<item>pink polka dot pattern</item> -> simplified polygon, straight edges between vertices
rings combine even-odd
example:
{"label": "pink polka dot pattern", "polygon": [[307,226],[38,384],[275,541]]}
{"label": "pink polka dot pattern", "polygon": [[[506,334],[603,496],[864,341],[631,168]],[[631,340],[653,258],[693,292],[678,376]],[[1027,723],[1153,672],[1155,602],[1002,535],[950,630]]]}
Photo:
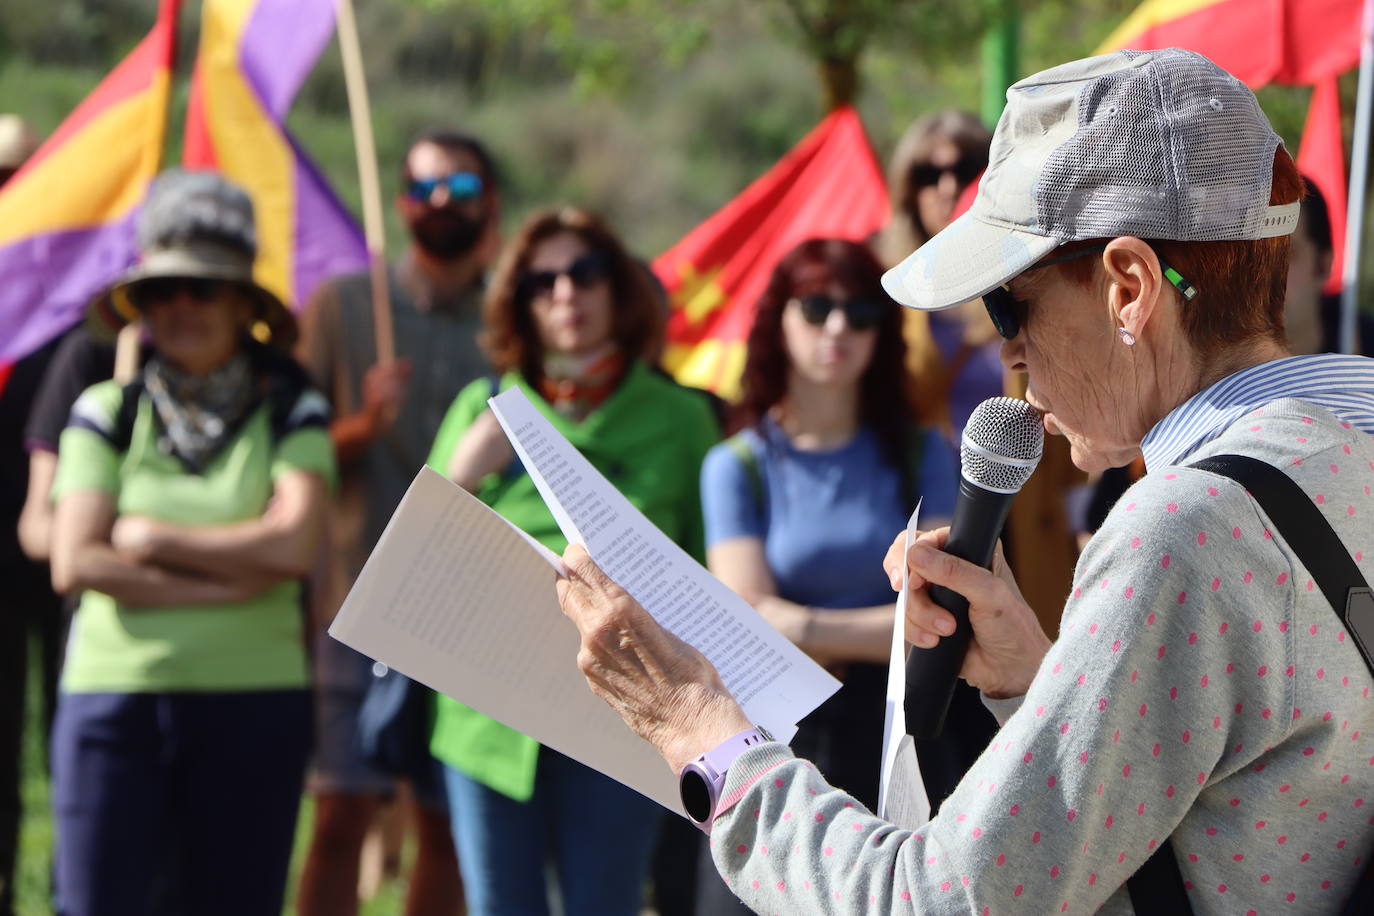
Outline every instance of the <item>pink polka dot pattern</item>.
{"label": "pink polka dot pattern", "polygon": [[[1091,912],[1101,908],[1165,836],[1171,835],[1198,914],[1334,911],[1361,870],[1374,838],[1367,787],[1374,783],[1374,681],[1309,575],[1239,486],[1192,469],[1172,468],[1134,485],[1080,560],[1059,636],[1023,702],[933,821],[914,834],[880,821],[775,744],[751,749],[731,771],[727,792],[743,792],[743,802],[717,820],[713,858],[734,889],[758,912],[854,914],[940,911],[989,913]],[[1308,492],[1373,578],[1374,531],[1361,521],[1374,513],[1374,444],[1311,407],[1278,402],[1246,419],[1195,456],[1241,450],[1287,469]],[[758,820],[733,812],[759,808]]]}

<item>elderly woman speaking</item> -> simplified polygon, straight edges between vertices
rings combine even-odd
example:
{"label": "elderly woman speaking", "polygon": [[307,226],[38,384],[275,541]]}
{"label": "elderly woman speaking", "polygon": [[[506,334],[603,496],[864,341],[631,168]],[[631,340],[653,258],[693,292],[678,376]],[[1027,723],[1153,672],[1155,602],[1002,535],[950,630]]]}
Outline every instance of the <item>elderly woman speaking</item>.
{"label": "elderly woman speaking", "polygon": [[565,556],[574,575],[559,585],[565,610],[584,634],[579,662],[590,683],[678,771],[703,757],[724,776],[715,810],[705,819],[717,868],[736,893],[760,913],[1131,911],[1163,912],[1163,883],[1127,882],[1158,849],[1177,861],[1177,912],[1337,912],[1365,869],[1374,841],[1374,679],[1348,629],[1302,560],[1303,540],[1266,515],[1241,483],[1188,465],[1208,456],[1238,453],[1279,468],[1304,492],[1367,580],[1374,554],[1374,363],[1354,356],[1288,357],[1282,324],[1286,254],[1302,188],[1292,163],[1246,87],[1195,53],[1114,53],[1057,67],[1014,85],[993,142],[991,163],[972,209],[884,278],[890,293],[909,307],[937,309],[983,295],[1004,338],[1002,361],[1029,376],[1029,398],[1085,470],[1120,465],[1143,453],[1149,473],[1123,497],[1080,560],[1057,643],[1046,638],[1000,560],[987,572],[938,551],[946,532],[926,533],[907,553],[895,542],[885,564],[895,587],[909,568],[908,640],[925,647],[953,630],[953,620],[928,599],[928,584],[944,584],[968,597],[974,637],[961,674],[986,696],[1003,727],[932,821],[911,832],[876,818],[779,743],[739,738],[751,725],[703,657],[662,630],[574,545]]}

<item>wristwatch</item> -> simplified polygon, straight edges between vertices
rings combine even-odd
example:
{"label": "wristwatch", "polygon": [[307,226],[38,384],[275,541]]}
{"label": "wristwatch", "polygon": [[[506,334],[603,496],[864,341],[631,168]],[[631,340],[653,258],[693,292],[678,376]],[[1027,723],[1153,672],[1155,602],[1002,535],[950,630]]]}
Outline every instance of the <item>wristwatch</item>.
{"label": "wristwatch", "polygon": [[775,739],[762,727],[752,727],[730,738],[685,766],[679,776],[680,797],[685,811],[694,824],[709,834],[730,765],[748,748]]}

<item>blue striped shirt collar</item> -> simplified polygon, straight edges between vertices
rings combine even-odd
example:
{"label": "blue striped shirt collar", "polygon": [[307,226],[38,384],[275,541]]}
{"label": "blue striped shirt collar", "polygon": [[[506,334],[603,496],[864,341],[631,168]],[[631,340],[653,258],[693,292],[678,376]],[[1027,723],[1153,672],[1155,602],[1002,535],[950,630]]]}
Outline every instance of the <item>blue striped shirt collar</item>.
{"label": "blue striped shirt collar", "polygon": [[1374,436],[1374,359],[1357,356],[1321,354],[1285,358],[1245,368],[1211,385],[1175,408],[1148,432],[1141,446],[1147,470],[1180,464],[1197,449],[1213,439],[1248,412],[1281,398],[1296,398],[1325,408],[1338,418]]}

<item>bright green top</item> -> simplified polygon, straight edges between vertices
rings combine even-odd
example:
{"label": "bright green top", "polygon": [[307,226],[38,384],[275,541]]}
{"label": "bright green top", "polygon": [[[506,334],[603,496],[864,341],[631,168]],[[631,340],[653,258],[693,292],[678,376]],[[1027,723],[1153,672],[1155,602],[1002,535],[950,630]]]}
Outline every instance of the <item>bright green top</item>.
{"label": "bright green top", "polygon": [[[559,414],[517,373],[509,373],[500,381],[502,390],[518,385],[536,407],[590,462],[662,531],[699,560],[703,557],[703,526],[699,494],[699,470],[705,454],[719,438],[719,428],[706,398],[665,378],[640,363],[634,363],[618,389],[580,424]],[[447,697],[438,696],[430,748],[436,758],[517,801],[528,800],[533,791],[539,746],[535,741]],[[520,471],[486,478],[476,494],[485,503],[553,551],[562,553],[567,543],[529,475]],[[492,384],[486,379],[474,382],[459,394],[439,430],[427,464],[443,474],[464,432],[486,407]]]}
{"label": "bright green top", "polygon": [[[115,495],[118,515],[139,515],[181,525],[219,525],[261,517],[278,476],[292,469],[318,473],[333,485],[336,464],[327,426],[327,405],[319,394],[306,388],[275,443],[270,426],[270,401],[265,401],[245,421],[235,437],[211,461],[202,475],[188,472],[177,457],[159,451],[151,404],[146,394],[140,397],[124,452],[111,439],[124,394],[120,385],[110,380],[86,390],[73,408],[72,421],[61,435],[53,499],[90,490]],[[98,591],[84,592],[72,624],[62,678],[65,692],[239,691],[305,687],[308,683],[300,583],[286,580],[245,601],[230,604],[151,608],[129,607]]]}

